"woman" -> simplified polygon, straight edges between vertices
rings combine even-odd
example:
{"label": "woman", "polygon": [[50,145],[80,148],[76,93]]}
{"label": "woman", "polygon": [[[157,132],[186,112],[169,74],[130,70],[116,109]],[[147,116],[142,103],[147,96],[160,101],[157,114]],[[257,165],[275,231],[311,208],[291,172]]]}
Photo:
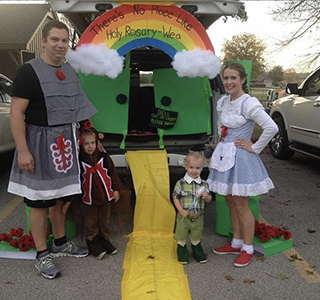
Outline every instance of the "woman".
{"label": "woman", "polygon": [[[214,248],[213,252],[217,254],[237,254],[238,256],[234,263],[235,267],[243,267],[248,265],[254,256],[253,242],[255,221],[252,213],[249,207],[249,196],[264,194],[274,187],[258,154],[262,151],[276,133],[279,129],[275,123],[265,111],[259,100],[245,93],[245,85],[247,76],[244,68],[241,64],[235,63],[231,63],[224,68],[223,73],[223,82],[228,94],[221,97],[217,103],[218,119],[218,128],[220,128],[220,140],[213,154],[209,165],[210,171],[208,178],[209,187],[211,191],[225,196],[230,211],[233,234],[232,242],[219,248]],[[251,137],[256,123],[264,130],[258,140],[253,145]]]}

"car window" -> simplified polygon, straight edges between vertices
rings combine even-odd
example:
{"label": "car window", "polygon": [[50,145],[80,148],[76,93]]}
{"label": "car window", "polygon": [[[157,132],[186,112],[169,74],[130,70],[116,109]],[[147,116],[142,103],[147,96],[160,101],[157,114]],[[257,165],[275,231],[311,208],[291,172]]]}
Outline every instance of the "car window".
{"label": "car window", "polygon": [[12,87],[12,83],[4,78],[0,78],[0,102],[11,102]]}
{"label": "car window", "polygon": [[306,86],[305,95],[319,95],[320,93],[320,72],[318,72],[312,77],[310,79],[307,83]]}

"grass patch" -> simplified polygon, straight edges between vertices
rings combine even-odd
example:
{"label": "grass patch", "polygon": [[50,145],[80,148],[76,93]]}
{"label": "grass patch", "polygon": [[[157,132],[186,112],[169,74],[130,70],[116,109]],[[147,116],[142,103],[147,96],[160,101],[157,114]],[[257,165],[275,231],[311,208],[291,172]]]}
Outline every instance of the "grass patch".
{"label": "grass patch", "polygon": [[270,88],[251,88],[251,96],[255,97],[261,101],[263,101],[267,100],[267,93],[269,89],[272,89]]}

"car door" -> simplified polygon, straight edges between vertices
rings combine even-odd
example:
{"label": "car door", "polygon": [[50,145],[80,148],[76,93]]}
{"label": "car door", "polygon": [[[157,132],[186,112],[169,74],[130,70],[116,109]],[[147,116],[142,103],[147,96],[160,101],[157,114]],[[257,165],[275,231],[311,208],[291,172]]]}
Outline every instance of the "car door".
{"label": "car door", "polygon": [[291,134],[291,138],[292,142],[296,141],[315,147],[320,147],[320,70],[307,80],[303,87],[303,95],[299,97],[296,97],[293,105],[291,125],[290,128]]}

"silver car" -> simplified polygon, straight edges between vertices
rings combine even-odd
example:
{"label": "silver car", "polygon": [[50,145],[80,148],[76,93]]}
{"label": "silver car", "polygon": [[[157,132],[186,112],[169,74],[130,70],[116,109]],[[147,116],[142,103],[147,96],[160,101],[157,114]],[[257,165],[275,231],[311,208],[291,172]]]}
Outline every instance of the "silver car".
{"label": "silver car", "polygon": [[0,153],[8,152],[14,149],[15,145],[11,132],[9,119],[12,87],[12,81],[4,75],[0,74]]}

